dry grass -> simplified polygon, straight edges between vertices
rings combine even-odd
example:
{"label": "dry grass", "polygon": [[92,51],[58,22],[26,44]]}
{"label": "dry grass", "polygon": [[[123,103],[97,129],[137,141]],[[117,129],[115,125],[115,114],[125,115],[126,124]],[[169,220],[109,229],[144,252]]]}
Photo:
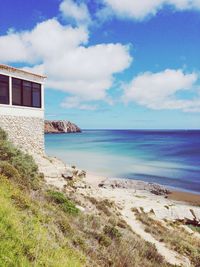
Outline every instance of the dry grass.
{"label": "dry grass", "polygon": [[200,266],[200,240],[191,234],[190,234],[185,230],[182,228],[180,228],[180,223],[173,223],[171,222],[165,225],[164,225],[160,222],[155,220],[152,218],[147,214],[143,212],[138,212],[137,210],[133,209],[137,219],[144,225],[145,229],[145,231],[151,234],[152,235],[158,240],[167,244],[170,248],[187,257],[191,260],[193,266],[198,267]]}

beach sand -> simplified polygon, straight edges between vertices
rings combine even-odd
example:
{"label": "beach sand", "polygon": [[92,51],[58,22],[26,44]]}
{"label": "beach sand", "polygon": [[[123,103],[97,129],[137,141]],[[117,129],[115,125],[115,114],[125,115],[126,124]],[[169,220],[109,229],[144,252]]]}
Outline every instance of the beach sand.
{"label": "beach sand", "polygon": [[[167,199],[176,201],[183,202],[187,203],[191,205],[198,206],[200,207],[200,194],[196,194],[188,192],[183,191],[173,190],[169,189],[170,193],[167,195],[166,196]],[[87,175],[86,182],[95,187],[99,187],[98,186],[102,181],[111,180],[108,178],[99,176],[93,173],[87,172]],[[129,179],[134,182],[134,181],[138,182],[140,180],[133,180]],[[123,180],[128,181],[130,181],[126,179],[125,179]]]}
{"label": "beach sand", "polygon": [[[159,185],[155,185],[156,193],[162,193],[159,195],[151,192],[152,186],[151,184],[141,181],[121,179],[114,179],[102,177],[87,172],[85,179],[86,184],[90,186],[87,188],[80,188],[80,193],[87,196],[93,197],[99,201],[107,199],[114,202],[122,219],[131,227],[133,231],[143,239],[155,245],[158,252],[164,257],[166,261],[173,265],[185,267],[191,266],[190,261],[187,257],[183,256],[171,249],[163,242],[155,239],[151,234],[146,232],[143,224],[137,220],[132,209],[136,209],[140,212],[150,213],[154,219],[163,223],[167,221],[183,220],[187,219],[192,220],[200,220],[200,207],[196,206],[200,203],[200,195],[197,195],[185,192],[174,191],[169,194],[165,188],[161,186],[161,190],[159,190]],[[186,226],[185,226],[186,231],[193,231]],[[198,234],[196,238],[200,238]]]}
{"label": "beach sand", "polygon": [[147,213],[151,213],[155,220],[158,220],[163,222],[167,221],[182,220],[186,218],[192,220],[196,219],[200,221],[200,207],[196,206],[200,203],[200,195],[196,195],[189,193],[174,191],[170,194],[167,190],[159,185],[134,180],[118,179],[112,179],[107,177],[103,177],[87,172],[86,177],[79,179],[73,181],[73,187],[68,186],[68,181],[62,177],[69,168],[61,161],[55,158],[50,158],[39,156],[37,153],[34,157],[39,166],[40,172],[44,173],[44,177],[48,185],[52,185],[61,190],[69,190],[74,193],[81,204],[82,202],[81,208],[86,212],[93,212],[92,206],[86,202],[86,206],[84,206],[84,201],[90,197],[95,198],[97,201],[108,200],[113,202],[117,211],[118,216],[125,221],[132,229],[138,235],[145,240],[155,245],[159,253],[164,257],[167,262],[174,265],[187,267],[191,266],[188,258],[184,257],[173,250],[168,248],[164,243],[157,240],[150,234],[145,232],[144,226],[136,219],[133,210],[134,209]]}
{"label": "beach sand", "polygon": [[177,191],[173,191],[168,195],[168,199],[184,202],[188,203],[192,205],[199,206],[200,208],[200,195],[187,192]]}
{"label": "beach sand", "polygon": [[82,193],[87,193],[97,198],[106,198],[114,201],[122,208],[138,208],[138,209],[142,208],[145,212],[149,212],[153,210],[156,218],[160,220],[166,219],[171,220],[181,219],[187,218],[192,220],[194,217],[190,210],[195,211],[196,217],[200,219],[200,195],[190,193],[186,192],[177,191],[165,190],[166,188],[162,186],[141,181],[128,179],[117,179],[111,178],[101,177],[92,173],[87,173],[85,180],[86,184],[88,184],[90,189],[88,191],[84,189]]}

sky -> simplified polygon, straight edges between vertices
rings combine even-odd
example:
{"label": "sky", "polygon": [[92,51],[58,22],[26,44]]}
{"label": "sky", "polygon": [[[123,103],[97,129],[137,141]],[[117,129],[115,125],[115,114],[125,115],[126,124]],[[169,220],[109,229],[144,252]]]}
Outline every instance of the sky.
{"label": "sky", "polygon": [[48,76],[45,85],[45,118],[50,120],[65,119],[74,122],[84,129],[200,129],[200,0],[88,0],[84,1],[60,0],[1,0],[0,13],[0,63],[17,67]]}

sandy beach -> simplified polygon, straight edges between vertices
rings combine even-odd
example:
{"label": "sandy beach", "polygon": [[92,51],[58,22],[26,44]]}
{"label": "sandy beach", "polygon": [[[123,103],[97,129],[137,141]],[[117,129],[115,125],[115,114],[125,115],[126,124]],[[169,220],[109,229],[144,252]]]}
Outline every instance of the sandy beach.
{"label": "sandy beach", "polygon": [[192,220],[194,217],[190,210],[195,211],[196,217],[200,219],[200,195],[190,193],[186,192],[176,191],[172,191],[163,186],[157,184],[144,182],[139,180],[106,178],[91,173],[87,173],[86,177],[84,181],[88,186],[89,184],[89,189],[84,190],[86,194],[90,194],[96,197],[111,199],[115,201],[122,209],[122,207],[126,208],[129,207],[130,209],[134,207],[140,209],[141,207],[144,211],[149,212],[152,210],[158,219],[167,219],[171,220],[182,219],[184,220],[186,218]]}
{"label": "sandy beach", "polygon": [[[169,189],[170,192],[165,196],[167,199],[172,200],[183,202],[196,206],[199,206],[200,208],[200,194],[197,194],[189,192],[176,190]],[[96,174],[89,172],[87,172],[87,176],[86,181],[93,186],[96,187],[103,181],[109,180],[109,178],[99,176]],[[145,184],[147,183],[139,180],[125,179],[118,179],[120,180],[129,181],[127,182],[132,181],[132,184],[134,184],[134,182],[138,182],[142,184],[145,183]],[[167,188],[167,187],[159,185],[163,188]],[[113,179],[114,178],[110,178],[111,182]]]}
{"label": "sandy beach", "polygon": [[[145,214],[168,227],[166,222],[173,222],[177,221],[185,223],[190,222],[200,223],[200,209],[199,205],[200,201],[200,195],[197,195],[185,192],[174,191],[170,191],[166,188],[157,184],[145,182],[137,180],[119,179],[109,178],[96,175],[87,171],[85,177],[77,177],[77,174],[68,180],[69,173],[80,173],[82,172],[66,165],[61,161],[55,158],[42,158],[35,155],[34,157],[39,164],[40,168],[40,171],[44,173],[47,184],[52,185],[60,190],[67,192],[68,194],[72,194],[76,201],[80,204],[79,208],[85,212],[90,214],[96,212],[92,203],[88,202],[88,199],[95,199],[96,202],[107,201],[112,202],[119,217],[127,223],[131,227],[133,231],[146,241],[154,244],[157,250],[165,259],[168,263],[178,266],[183,266],[187,267],[191,266],[189,258],[182,255],[169,248],[166,244],[159,240],[149,233],[145,231],[144,225],[139,221],[137,219],[135,211]],[[200,235],[185,225],[183,225],[188,233],[200,239]]]}

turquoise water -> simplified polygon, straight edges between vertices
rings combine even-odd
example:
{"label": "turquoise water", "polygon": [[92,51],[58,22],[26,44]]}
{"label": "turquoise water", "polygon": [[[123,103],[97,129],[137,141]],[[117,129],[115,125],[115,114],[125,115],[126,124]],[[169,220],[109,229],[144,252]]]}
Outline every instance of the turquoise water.
{"label": "turquoise water", "polygon": [[138,179],[146,181],[159,183],[171,187],[183,190],[200,193],[200,131],[162,131],[116,130],[86,130],[81,133],[73,134],[49,134],[45,136],[46,146],[46,151],[48,155],[55,156],[70,164],[97,174],[109,177],[118,177],[123,178]]}

